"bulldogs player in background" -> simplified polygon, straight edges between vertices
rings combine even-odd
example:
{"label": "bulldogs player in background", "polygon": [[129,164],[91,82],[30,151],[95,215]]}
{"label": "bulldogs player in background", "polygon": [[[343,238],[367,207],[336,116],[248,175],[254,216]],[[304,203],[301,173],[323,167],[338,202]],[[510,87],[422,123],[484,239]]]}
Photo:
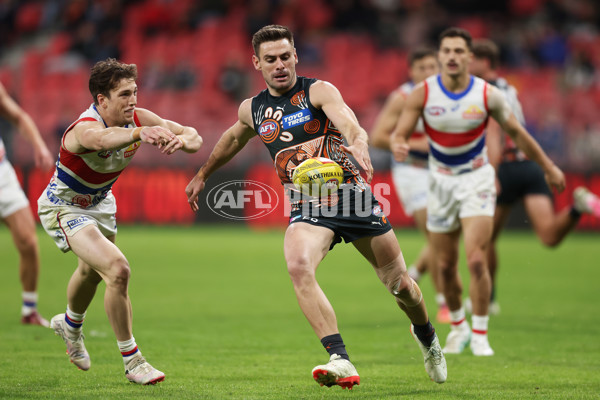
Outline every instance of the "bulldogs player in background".
{"label": "bulldogs player in background", "polygon": [[[450,323],[449,311],[442,291],[440,274],[435,272],[433,259],[428,242],[428,233],[426,228],[427,212],[427,197],[429,176],[428,161],[429,149],[423,126],[421,118],[410,140],[411,150],[409,156],[405,162],[399,163],[392,159],[392,164],[391,168],[394,186],[406,214],[412,216],[418,229],[424,234],[426,241],[416,261],[408,269],[409,274],[417,283],[421,276],[429,270],[436,292],[436,302],[438,306],[437,321],[441,323]],[[439,67],[436,51],[431,48],[417,48],[409,54],[409,72],[410,80],[404,83],[390,94],[371,131],[372,146],[390,151],[390,137],[399,119],[407,97],[416,85],[428,77],[439,72]]]}
{"label": "bulldogs player in background", "polygon": [[[565,189],[564,174],[547,156],[538,144],[516,119],[509,105],[500,91],[483,80],[469,74],[468,68],[473,56],[471,35],[464,29],[450,28],[441,33],[438,56],[441,66],[441,74],[430,77],[416,87],[408,97],[401,117],[393,134],[391,147],[397,161],[405,161],[410,149],[407,141],[422,115],[429,142],[430,154],[429,160],[430,180],[427,209],[428,213],[427,228],[430,233],[430,243],[437,267],[442,272],[444,293],[451,313],[451,329],[444,347],[444,353],[461,353],[468,344],[475,356],[490,356],[494,354],[488,340],[488,312],[491,290],[491,283],[487,263],[487,252],[491,238],[496,195],[494,169],[488,162],[484,131],[489,116],[493,117],[527,156],[541,166],[550,185],[560,191]],[[467,264],[470,274],[469,292],[472,303],[472,330],[465,318],[465,310],[461,302],[462,286],[457,267],[461,229],[464,235]]]}
{"label": "bulldogs player in background", "polygon": [[[498,257],[495,244],[508,217],[512,208],[517,201],[522,200],[527,214],[535,233],[543,244],[549,247],[557,247],[577,225],[582,214],[588,213],[600,218],[600,199],[584,187],[577,187],[573,193],[573,204],[557,212],[554,210],[553,195],[544,178],[544,173],[536,163],[528,159],[515,145],[510,136],[501,133],[499,137],[503,139],[495,157],[490,152],[490,162],[496,167],[499,186],[491,245],[488,252],[488,265],[492,281],[492,293],[490,307],[490,314],[499,314],[500,308],[495,296],[496,292],[495,280],[498,264]],[[485,80],[499,89],[505,96],[519,122],[525,126],[525,120],[516,89],[498,74],[497,68],[499,64],[500,54],[497,45],[489,39],[478,39],[473,41],[474,60],[470,65],[470,73]],[[487,129],[500,129],[496,124],[489,124]],[[469,306],[466,302],[466,312],[469,312]]]}
{"label": "bulldogs player in background", "polygon": [[[352,243],[371,264],[379,277],[412,322],[411,329],[424,356],[426,371],[435,382],[441,383],[446,380],[446,364],[434,329],[429,320],[422,294],[418,286],[408,275],[400,248],[391,227],[377,202],[346,153],[352,154],[366,174],[367,181],[371,180],[373,171],[368,152],[368,136],[360,126],[352,110],[347,106],[338,90],[328,82],[296,76],[295,66],[298,61],[292,34],[285,26],[269,25],[254,34],[252,42],[254,48],[253,63],[256,70],[261,72],[268,88],[256,96],[241,103],[238,113],[238,121],[222,135],[205,164],[199,170],[186,189],[189,203],[194,211],[198,210],[197,198],[211,174],[234,157],[257,134],[271,153],[276,171],[291,201],[290,224],[285,233],[284,252],[288,270],[301,309],[330,356],[329,362],[312,369],[313,378],[321,385],[351,388],[360,382],[359,375],[350,360],[338,328],[334,310],[315,278],[316,269],[331,248],[342,240]],[[291,179],[294,170],[303,160],[315,156],[331,158],[344,168],[344,182],[336,194],[322,198],[307,198],[292,188]],[[359,214],[357,208],[368,212]],[[345,138],[348,146],[342,145]]]}
{"label": "bulldogs player in background", "polygon": [[[11,232],[16,247],[19,253],[19,273],[23,291],[22,292],[21,323],[49,327],[48,321],[40,315],[37,309],[38,294],[37,288],[40,266],[40,256],[35,222],[26,196],[22,189],[15,172],[10,162],[7,158],[4,143],[0,137],[0,218],[7,226]],[[32,145],[35,166],[44,170],[50,170],[54,164],[54,160],[31,117],[12,99],[0,82],[0,115],[16,127],[19,131]]]}
{"label": "bulldogs player in background", "polygon": [[124,64],[113,59],[97,62],[90,72],[89,87],[94,102],[65,132],[62,139],[56,171],[49,184],[38,200],[38,211],[43,227],[63,252],[72,251],[78,258],[78,265],[67,285],[67,311],[52,318],[51,327],[65,342],[70,359],[80,370],[90,369],[90,358],[83,342],[82,326],[86,311],[94,296],[99,283],[104,280],[106,287],[104,299],[105,309],[122,355],[127,379],[137,384],[152,384],[164,380],[165,375],[147,363],[138,348],[132,333],[132,310],[128,292],[130,264],[115,243],[116,232],[116,204],[111,188],[143,142],[154,145],[164,154],[172,154],[176,151],[196,152],[203,143],[196,130],[162,118],[146,109],[137,108],[137,67],[133,64]]}

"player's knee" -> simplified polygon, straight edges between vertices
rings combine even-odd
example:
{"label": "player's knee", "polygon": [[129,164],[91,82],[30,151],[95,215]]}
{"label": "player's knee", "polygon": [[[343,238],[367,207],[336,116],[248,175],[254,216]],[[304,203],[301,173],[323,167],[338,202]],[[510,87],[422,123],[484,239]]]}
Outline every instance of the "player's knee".
{"label": "player's knee", "polygon": [[287,267],[290,278],[295,286],[302,285],[302,284],[315,279],[314,268],[310,261],[307,257],[299,256],[301,257],[296,257],[292,260],[287,260]]}
{"label": "player's knee", "polygon": [[539,235],[539,237],[543,245],[547,247],[553,248],[558,246],[561,242],[560,238],[553,234],[551,234],[543,233]]}
{"label": "player's knee", "polygon": [[401,268],[396,259],[393,262],[385,266],[377,268],[377,271],[381,281],[385,285],[389,292],[397,298],[399,302],[407,306],[411,307],[419,304],[422,299],[421,293],[416,283],[410,277],[405,269]]}
{"label": "player's knee", "polygon": [[468,268],[472,276],[481,277],[487,270],[485,260],[485,254],[482,252],[475,252],[467,256],[467,262]]}
{"label": "player's knee", "polygon": [[111,265],[109,269],[110,272],[106,284],[112,286],[126,289],[128,285],[129,280],[131,271],[127,260],[123,257],[119,257],[111,262]]}
{"label": "player's knee", "polygon": [[420,304],[423,298],[420,289],[418,285],[407,273],[401,274],[401,280],[397,283],[395,287],[392,291],[392,294],[397,298],[399,302],[408,307],[414,307]]}
{"label": "player's knee", "polygon": [[25,256],[37,253],[38,249],[38,244],[36,235],[30,235],[21,237],[16,240],[16,245],[18,250],[21,255]]}

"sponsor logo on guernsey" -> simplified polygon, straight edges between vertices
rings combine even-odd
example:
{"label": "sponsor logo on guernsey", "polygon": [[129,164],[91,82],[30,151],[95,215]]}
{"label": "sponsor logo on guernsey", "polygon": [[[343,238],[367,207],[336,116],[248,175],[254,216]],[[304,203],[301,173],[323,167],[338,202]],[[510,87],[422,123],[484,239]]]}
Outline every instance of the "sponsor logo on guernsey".
{"label": "sponsor logo on guernsey", "polygon": [[425,109],[425,111],[426,113],[432,116],[438,116],[443,115],[446,111],[447,110],[443,107],[439,106],[430,106]]}
{"label": "sponsor logo on guernsey", "polygon": [[81,216],[77,218],[72,220],[67,221],[67,226],[70,228],[68,229],[72,229],[83,224],[85,222],[89,220],[89,218],[85,216]]}
{"label": "sponsor logo on guernsey", "polygon": [[303,124],[312,120],[312,115],[309,109],[303,109],[297,112],[283,117],[282,121],[282,125],[283,129],[289,129],[295,126]]}
{"label": "sponsor logo on guernsey", "polygon": [[130,146],[125,149],[124,154],[125,159],[134,155],[140,146],[142,142],[138,141],[133,143]]}
{"label": "sponsor logo on guernsey", "polygon": [[484,113],[479,107],[475,105],[471,105],[464,111],[462,115],[463,119],[468,119],[472,120],[477,119],[483,119],[484,117]]}

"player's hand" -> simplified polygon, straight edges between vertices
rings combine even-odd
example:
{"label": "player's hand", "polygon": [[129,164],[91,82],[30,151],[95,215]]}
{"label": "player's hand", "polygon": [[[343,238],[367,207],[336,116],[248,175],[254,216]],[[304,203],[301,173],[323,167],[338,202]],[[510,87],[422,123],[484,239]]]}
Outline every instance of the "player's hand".
{"label": "player's hand", "polygon": [[46,171],[50,170],[55,164],[55,160],[46,146],[40,146],[39,148],[35,148],[34,153],[34,160],[36,168]]}
{"label": "player's hand", "polygon": [[176,135],[168,129],[164,128],[160,126],[147,126],[142,128],[140,132],[140,138],[143,142],[151,144],[156,146],[163,145],[170,142],[175,139]]}
{"label": "player's hand", "polygon": [[553,165],[547,172],[546,170],[545,177],[547,182],[552,188],[556,189],[559,193],[563,191],[566,186],[566,182],[564,174],[556,165]]}
{"label": "player's hand", "polygon": [[198,174],[190,181],[185,190],[191,209],[195,212],[199,209],[197,202],[198,196],[200,192],[204,189],[205,185],[205,180],[203,176]]}
{"label": "player's hand", "polygon": [[390,149],[393,154],[395,160],[399,162],[404,162],[407,158],[409,153],[410,147],[406,140],[402,139],[396,139],[392,138]]}
{"label": "player's hand", "polygon": [[365,171],[368,184],[371,183],[373,176],[373,167],[371,163],[370,156],[368,150],[368,146],[367,142],[361,139],[356,139],[352,145],[348,146],[340,145],[341,150],[347,153],[352,155],[359,164],[361,168]]}
{"label": "player's hand", "polygon": [[182,148],[183,148],[184,144],[183,139],[176,135],[175,136],[175,137],[169,141],[165,140],[160,140],[158,144],[158,146],[162,153],[169,155]]}

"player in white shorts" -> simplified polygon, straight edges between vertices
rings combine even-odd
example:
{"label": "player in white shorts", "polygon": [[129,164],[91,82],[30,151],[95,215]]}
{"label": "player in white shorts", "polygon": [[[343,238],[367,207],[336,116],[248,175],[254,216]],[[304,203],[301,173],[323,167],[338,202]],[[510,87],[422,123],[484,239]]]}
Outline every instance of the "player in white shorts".
{"label": "player in white shorts", "polygon": [[[471,76],[467,70],[472,57],[472,39],[468,32],[459,28],[450,28],[441,33],[438,56],[441,67],[441,74],[427,79],[410,93],[399,122],[392,136],[392,150],[398,162],[405,159],[410,148],[407,141],[422,114],[430,147],[429,167],[431,172],[428,199],[428,216],[427,227],[430,232],[431,245],[437,267],[442,271],[444,292],[451,313],[451,329],[444,349],[445,353],[460,353],[469,344],[474,355],[489,356],[494,354],[488,340],[488,312],[491,284],[487,263],[487,250],[491,238],[496,195],[494,178],[495,172],[487,158],[484,130],[489,116],[493,117],[523,151],[543,169],[551,186],[561,191],[565,188],[564,173],[556,167],[537,143],[518,121],[501,92],[481,79]],[[462,302],[462,286],[457,267],[461,229],[464,234],[465,249],[470,278],[469,294],[472,300],[472,330],[465,318],[465,312]]]}
{"label": "player in white shorts", "polygon": [[[407,215],[412,216],[418,229],[423,233],[428,242],[428,235],[426,227],[427,211],[427,197],[429,176],[428,163],[428,146],[422,119],[419,120],[410,140],[411,151],[407,159],[403,162],[397,162],[392,158],[392,176],[395,188],[404,210]],[[390,136],[400,116],[407,97],[417,83],[421,82],[426,78],[439,72],[436,50],[428,48],[417,48],[409,56],[409,75],[411,80],[403,84],[391,93],[377,118],[371,134],[371,141],[373,146],[390,151]],[[438,306],[437,321],[443,323],[449,323],[449,311],[442,292],[439,274],[435,273],[429,245],[426,241],[416,261],[408,269],[410,276],[417,282],[425,272],[430,271],[436,292],[436,302]]]}
{"label": "player in white shorts", "polygon": [[86,370],[90,368],[90,359],[83,342],[82,327],[86,311],[95,294],[98,284],[103,280],[106,285],[104,299],[105,309],[122,355],[127,379],[137,384],[153,384],[164,380],[165,374],[152,367],[140,353],[132,333],[132,314],[128,291],[130,268],[128,261],[114,242],[117,230],[115,217],[116,205],[111,187],[143,143],[155,144],[164,154],[171,154],[177,150],[196,152],[203,143],[195,129],[161,118],[147,109],[137,109],[137,67],[133,64],[123,64],[113,59],[97,62],[91,70],[89,86],[94,102],[64,133],[54,175],[38,200],[38,212],[44,228],[63,252],[72,251],[78,256],[78,265],[70,280],[67,290],[68,303],[66,313],[57,314],[51,321],[51,327],[65,342],[70,359],[79,369]]}
{"label": "player in white shorts", "polygon": [[[8,226],[19,254],[19,272],[22,288],[21,323],[26,324],[40,325],[45,327],[49,326],[48,321],[41,316],[37,309],[38,294],[37,289],[40,265],[40,260],[35,221],[29,206],[29,202],[21,187],[13,167],[7,158],[4,143],[0,137],[0,219]],[[31,143],[36,167],[45,170],[52,168],[54,160],[31,117],[11,98],[2,84],[0,82],[0,115],[15,126],[22,135]]]}

